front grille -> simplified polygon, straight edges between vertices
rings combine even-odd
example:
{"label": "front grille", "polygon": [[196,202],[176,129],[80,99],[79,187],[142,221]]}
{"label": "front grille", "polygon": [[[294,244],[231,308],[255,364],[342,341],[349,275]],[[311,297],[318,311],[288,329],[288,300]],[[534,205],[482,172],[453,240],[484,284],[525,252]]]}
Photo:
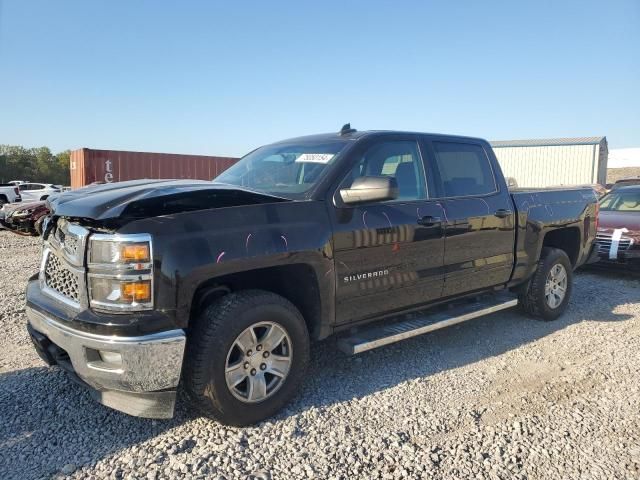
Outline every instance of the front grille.
{"label": "front grille", "polygon": [[[600,254],[605,255],[609,254],[612,241],[612,235],[608,233],[598,233],[596,237],[596,241],[598,244],[598,249]],[[618,246],[618,252],[628,250],[632,243],[631,238],[622,236],[619,241]]]}
{"label": "front grille", "polygon": [[63,296],[79,304],[80,294],[80,288],[79,286],[80,280],[78,275],[66,267],[64,264],[53,252],[49,252],[44,270],[44,279],[46,286]]}
{"label": "front grille", "polygon": [[78,256],[80,245],[78,237],[62,230],[62,228],[56,228],[55,233],[55,237],[61,247],[71,255]]}

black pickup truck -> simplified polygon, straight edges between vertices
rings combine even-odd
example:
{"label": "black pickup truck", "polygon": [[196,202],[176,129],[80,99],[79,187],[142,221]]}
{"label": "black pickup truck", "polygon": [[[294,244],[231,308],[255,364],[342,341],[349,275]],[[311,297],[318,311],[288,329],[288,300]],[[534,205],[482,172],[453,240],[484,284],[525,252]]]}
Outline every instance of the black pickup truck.
{"label": "black pickup truck", "polygon": [[44,225],[41,271],[29,281],[26,300],[31,338],[44,361],[64,367],[103,404],[133,415],[163,418],[172,416],[179,382],[193,404],[204,413],[227,424],[246,425],[265,419],[281,409],[299,388],[310,356],[310,342],[335,335],[337,346],[351,355],[519,304],[527,313],[544,320],[555,320],[566,308],[571,294],[573,269],[591,260],[597,228],[597,200],[591,188],[509,191],[493,151],[485,140],[466,137],[385,131],[356,132],[347,125],[338,133],[295,138],[256,149],[211,182],[187,180],[141,180],[93,186],[63,194],[51,201],[52,214]]}

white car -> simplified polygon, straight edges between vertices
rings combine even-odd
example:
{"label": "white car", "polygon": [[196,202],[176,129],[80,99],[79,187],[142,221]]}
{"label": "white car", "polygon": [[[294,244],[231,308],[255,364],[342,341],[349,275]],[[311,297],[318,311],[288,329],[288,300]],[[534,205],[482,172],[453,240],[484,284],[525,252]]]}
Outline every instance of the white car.
{"label": "white car", "polygon": [[39,201],[44,200],[53,194],[61,192],[61,187],[52,184],[32,183],[23,183],[18,186],[23,202],[34,201]]}
{"label": "white car", "polygon": [[10,184],[0,184],[0,209],[5,204],[17,202],[21,201],[21,197],[20,192],[17,186]]}

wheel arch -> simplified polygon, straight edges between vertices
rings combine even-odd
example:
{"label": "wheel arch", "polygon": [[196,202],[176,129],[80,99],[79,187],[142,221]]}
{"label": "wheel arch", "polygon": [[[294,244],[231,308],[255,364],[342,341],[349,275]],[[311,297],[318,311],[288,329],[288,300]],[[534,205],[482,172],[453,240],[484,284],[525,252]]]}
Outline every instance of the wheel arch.
{"label": "wheel arch", "polygon": [[310,265],[300,263],[268,267],[224,275],[206,280],[198,285],[193,294],[189,316],[190,326],[201,311],[213,301],[229,293],[245,290],[261,290],[277,294],[290,301],[301,313],[304,319],[311,337],[317,339],[327,336],[326,327],[327,323],[322,321],[321,296],[320,287],[316,273]]}
{"label": "wheel arch", "polygon": [[580,241],[581,235],[579,227],[571,226],[573,227],[568,227],[551,230],[545,234],[541,247],[541,252],[543,247],[550,247],[559,249],[564,251],[570,259],[572,267],[576,267],[580,252]]}

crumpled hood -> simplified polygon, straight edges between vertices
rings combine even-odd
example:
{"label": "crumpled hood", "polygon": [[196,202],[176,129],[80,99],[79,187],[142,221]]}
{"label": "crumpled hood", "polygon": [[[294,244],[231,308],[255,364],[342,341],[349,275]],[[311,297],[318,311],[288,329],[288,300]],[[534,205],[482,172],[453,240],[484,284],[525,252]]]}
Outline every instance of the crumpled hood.
{"label": "crumpled hood", "polygon": [[4,210],[6,214],[10,214],[18,210],[23,210],[42,206],[46,206],[46,201],[34,201],[32,202],[22,202],[9,204],[5,204],[2,209]]}
{"label": "crumpled hood", "polygon": [[93,219],[97,221],[125,217],[135,219],[194,210],[279,201],[286,201],[284,199],[230,185],[218,184],[203,180],[161,180],[143,179],[105,184],[93,185],[60,194],[49,201],[54,215],[59,216]]}

